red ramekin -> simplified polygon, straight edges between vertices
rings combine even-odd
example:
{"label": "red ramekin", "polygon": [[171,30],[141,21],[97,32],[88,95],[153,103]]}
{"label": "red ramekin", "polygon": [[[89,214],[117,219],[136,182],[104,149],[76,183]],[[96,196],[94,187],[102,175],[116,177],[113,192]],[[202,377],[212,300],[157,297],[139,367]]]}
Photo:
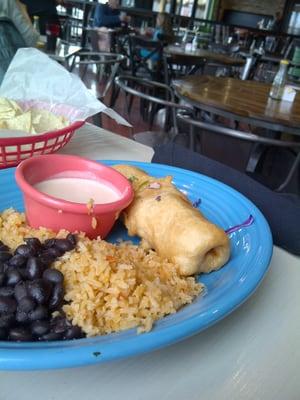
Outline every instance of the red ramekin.
{"label": "red ramekin", "polygon": [[[105,238],[112,228],[121,211],[131,203],[134,195],[132,187],[129,181],[121,174],[112,168],[97,162],[76,156],[68,155],[56,155],[46,155],[36,156],[23,161],[17,166],[15,177],[18,185],[23,193],[25,210],[27,221],[30,226],[34,228],[44,227],[52,230],[56,232],[62,229],[72,232],[85,232],[90,239],[98,237]],[[95,204],[91,210],[88,209],[87,204],[76,203],[56,198],[41,192],[35,189],[34,185],[44,180],[56,177],[75,177],[79,178],[106,181],[120,193],[120,199],[111,203],[101,204]]]}

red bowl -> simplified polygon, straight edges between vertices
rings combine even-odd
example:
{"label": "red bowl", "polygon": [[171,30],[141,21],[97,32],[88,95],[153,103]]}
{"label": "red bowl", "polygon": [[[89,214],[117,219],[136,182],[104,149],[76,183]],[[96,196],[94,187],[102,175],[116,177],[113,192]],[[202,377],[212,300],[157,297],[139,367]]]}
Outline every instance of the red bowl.
{"label": "red bowl", "polygon": [[[30,158],[21,162],[17,168],[15,176],[18,185],[23,193],[25,210],[27,221],[30,226],[34,228],[45,227],[57,232],[61,229],[65,229],[71,232],[85,232],[89,238],[95,238],[99,236],[103,238],[109,233],[113,226],[121,211],[129,205],[132,200],[134,195],[132,187],[130,183],[123,175],[111,168],[100,163],[76,156],[66,155],[43,155]],[[120,199],[110,203],[102,204],[94,204],[92,210],[88,210],[87,204],[77,203],[56,198],[41,192],[34,188],[34,185],[44,180],[58,176],[63,177],[65,173],[69,177],[75,177],[96,180],[106,181],[116,189],[120,194]]]}

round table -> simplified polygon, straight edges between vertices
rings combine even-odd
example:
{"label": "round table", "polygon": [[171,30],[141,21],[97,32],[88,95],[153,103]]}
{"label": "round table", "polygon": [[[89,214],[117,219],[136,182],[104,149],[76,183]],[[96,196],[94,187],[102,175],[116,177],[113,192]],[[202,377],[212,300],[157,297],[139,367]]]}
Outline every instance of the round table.
{"label": "round table", "polygon": [[293,102],[272,100],[269,96],[271,85],[255,81],[246,81],[230,78],[207,76],[189,76],[184,78],[173,81],[173,85],[178,95],[195,106],[201,109],[212,113],[272,130],[288,132],[292,134],[300,135],[300,96],[298,90]]}
{"label": "round table", "polygon": [[236,58],[232,56],[228,55],[219,54],[216,52],[211,51],[202,49],[198,49],[193,51],[191,50],[187,50],[183,47],[174,45],[170,45],[166,47],[165,46],[164,51],[165,55],[174,56],[178,56],[185,57],[188,61],[195,60],[201,60],[204,62],[216,63],[228,67],[240,67],[245,64],[245,60],[241,58]]}

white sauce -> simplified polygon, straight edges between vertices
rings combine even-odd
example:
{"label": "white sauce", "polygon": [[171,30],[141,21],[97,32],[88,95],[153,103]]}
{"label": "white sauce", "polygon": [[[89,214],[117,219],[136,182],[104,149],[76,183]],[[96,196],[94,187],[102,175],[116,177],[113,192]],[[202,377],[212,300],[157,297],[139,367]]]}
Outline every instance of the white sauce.
{"label": "white sauce", "polygon": [[96,180],[69,177],[67,178],[54,178],[42,181],[33,186],[35,189],[51,196],[57,198],[77,203],[87,203],[92,199],[95,204],[104,204],[116,201],[116,200],[120,199],[120,194],[115,190],[106,184]]}

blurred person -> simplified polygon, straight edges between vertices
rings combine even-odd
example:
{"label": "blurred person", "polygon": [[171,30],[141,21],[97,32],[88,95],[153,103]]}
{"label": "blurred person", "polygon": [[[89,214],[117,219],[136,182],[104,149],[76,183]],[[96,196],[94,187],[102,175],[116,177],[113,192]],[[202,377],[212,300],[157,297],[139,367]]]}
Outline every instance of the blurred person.
{"label": "blurred person", "polygon": [[[0,18],[5,18],[11,21],[15,27],[22,37],[26,46],[31,47],[35,46],[39,38],[39,34],[34,28],[32,24],[28,14],[26,10],[26,6],[18,0],[0,0]],[[4,43],[0,43],[0,49],[4,50],[5,47],[9,45],[7,41]]]}
{"label": "blurred person", "polygon": [[39,16],[39,26],[41,35],[46,35],[46,24],[48,23],[53,24],[60,25],[60,23],[57,12],[56,5],[62,3],[62,1],[50,0],[21,0],[27,6],[27,10],[29,15],[32,21],[34,16]]}
{"label": "blurred person", "polygon": [[276,32],[280,32],[282,25],[283,20],[283,16],[282,16],[281,12],[277,11],[274,16],[272,23],[272,30]]}
{"label": "blurred person", "polygon": [[[166,13],[162,12],[157,14],[156,22],[156,26],[154,30],[152,30],[152,40],[155,41],[160,41],[165,43],[170,44],[175,41],[174,40],[174,35],[171,21],[171,17]],[[142,49],[141,52],[141,56],[143,57],[147,57],[150,53],[150,51],[146,49]],[[151,57],[152,61],[158,61],[159,59],[159,54],[156,53]]]}
{"label": "blurred person", "polygon": [[100,27],[113,28],[120,27],[125,24],[129,23],[131,18],[124,13],[121,13],[119,9],[119,0],[108,0],[108,3],[104,4],[97,4],[95,10],[93,18],[93,27],[97,28]]}
{"label": "blurred person", "polygon": [[169,44],[173,42],[174,40],[174,36],[171,18],[170,15],[164,12],[162,12],[157,14],[156,22],[156,26],[154,31],[153,34],[153,40],[160,40],[165,42]]}
{"label": "blurred person", "polygon": [[34,28],[23,4],[17,0],[1,0],[0,3],[0,85],[8,68],[17,50],[23,47],[34,47],[39,39],[39,33]]}

